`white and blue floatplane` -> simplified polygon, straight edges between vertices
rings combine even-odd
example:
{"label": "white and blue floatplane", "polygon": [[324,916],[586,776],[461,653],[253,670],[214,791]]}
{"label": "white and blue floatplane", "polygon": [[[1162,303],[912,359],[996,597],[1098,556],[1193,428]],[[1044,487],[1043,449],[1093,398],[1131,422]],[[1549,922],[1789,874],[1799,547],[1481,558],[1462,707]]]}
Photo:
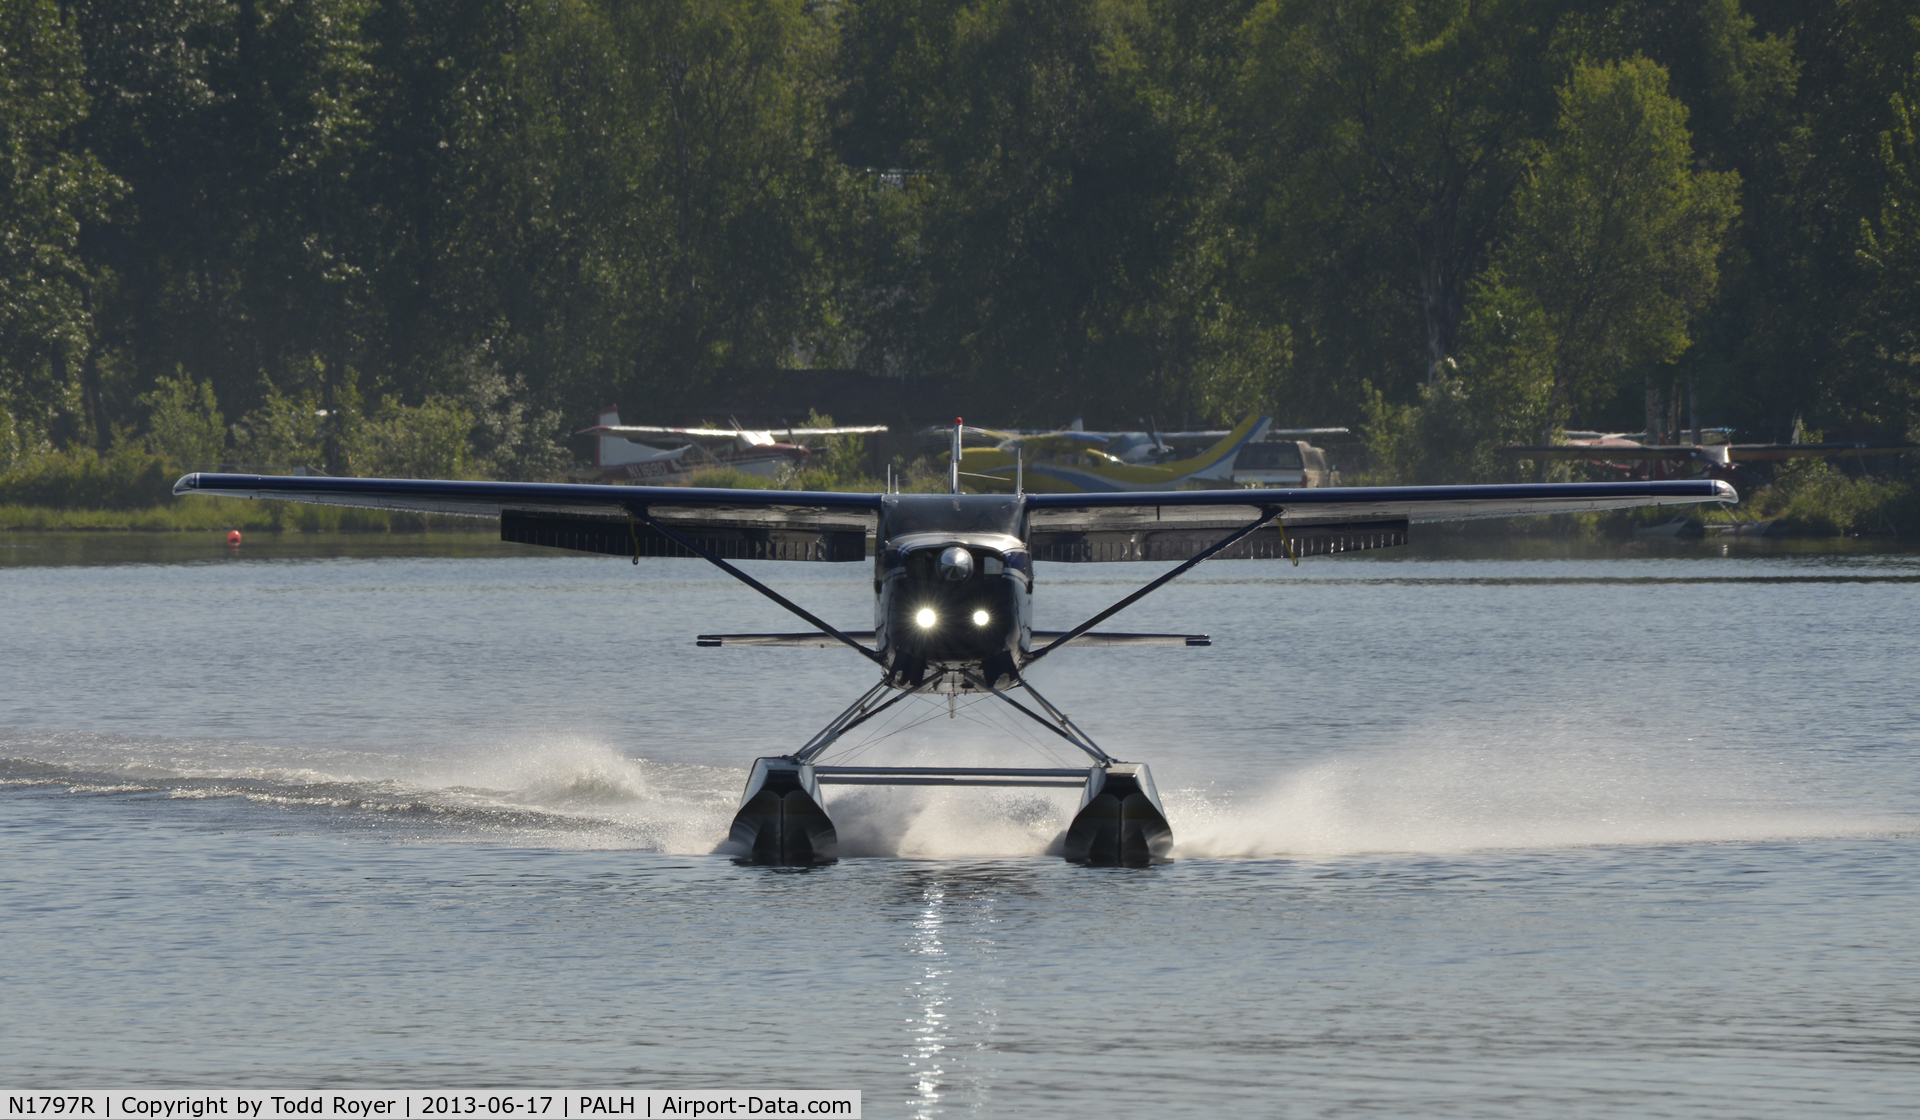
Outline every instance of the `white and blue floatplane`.
{"label": "white and blue floatplane", "polygon": [[[699,646],[845,646],[875,664],[881,679],[791,754],[755,760],[725,848],[742,861],[782,865],[815,865],[836,859],[836,832],[821,795],[822,784],[1078,787],[1083,793],[1063,842],[1067,859],[1093,865],[1144,865],[1169,858],[1173,834],[1147,765],[1117,760],[1031,685],[1028,670],[1066,645],[1207,646],[1205,634],[1109,633],[1094,627],[1206,560],[1318,556],[1403,545],[1414,523],[1738,500],[1730,485],[1717,480],[1428,487],[1184,490],[1046,494],[963,494],[958,477],[960,430],[956,424],[949,494],[760,491],[639,486],[191,474],[179,479],[174,492],[497,518],[505,541],[628,557],[700,557],[804,620],[811,629],[793,633],[698,635]],[[990,695],[1084,753],[1086,767],[834,767],[819,760],[841,737],[908,698],[923,693]],[[1041,562],[1178,561],[1178,565],[1068,631],[1032,630],[1033,562]],[[867,560],[873,541],[875,628],[856,632],[838,629],[735,566],[741,559],[857,563]]]}

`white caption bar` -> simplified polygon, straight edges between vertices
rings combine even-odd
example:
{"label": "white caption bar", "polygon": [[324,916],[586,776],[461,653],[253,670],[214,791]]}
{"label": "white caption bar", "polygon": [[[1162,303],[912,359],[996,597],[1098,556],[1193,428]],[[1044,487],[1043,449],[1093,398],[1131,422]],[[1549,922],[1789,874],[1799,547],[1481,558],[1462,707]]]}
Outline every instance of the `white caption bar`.
{"label": "white caption bar", "polygon": [[177,1090],[126,1090],[58,1093],[5,1091],[0,1120],[366,1120],[439,1120],[443,1118],[509,1117],[548,1120],[624,1120],[630,1118],[787,1117],[861,1118],[860,1091],[754,1090],[670,1092],[646,1090],[459,1090],[420,1092],[283,1090],[269,1091]]}

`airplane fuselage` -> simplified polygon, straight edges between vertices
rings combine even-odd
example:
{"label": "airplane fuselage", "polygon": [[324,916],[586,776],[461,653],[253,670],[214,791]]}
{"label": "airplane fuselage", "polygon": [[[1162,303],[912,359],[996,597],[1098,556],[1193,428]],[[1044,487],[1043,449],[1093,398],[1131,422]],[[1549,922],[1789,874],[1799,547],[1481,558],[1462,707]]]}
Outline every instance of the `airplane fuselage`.
{"label": "airplane fuselage", "polygon": [[971,691],[983,684],[1002,689],[1017,679],[1020,660],[1029,648],[1031,629],[1032,563],[1026,543],[1024,499],[1015,495],[904,494],[887,496],[880,520],[875,561],[875,639],[889,683],[902,688],[924,686],[943,691]]}

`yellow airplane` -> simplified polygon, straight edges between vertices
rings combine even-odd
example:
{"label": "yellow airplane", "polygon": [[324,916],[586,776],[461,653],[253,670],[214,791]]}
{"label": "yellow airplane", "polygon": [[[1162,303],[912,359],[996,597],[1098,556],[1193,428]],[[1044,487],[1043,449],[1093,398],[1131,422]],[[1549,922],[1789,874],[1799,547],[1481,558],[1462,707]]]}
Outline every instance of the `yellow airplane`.
{"label": "yellow airplane", "polygon": [[1244,445],[1262,439],[1271,422],[1271,417],[1249,416],[1217,443],[1193,458],[1152,465],[1129,463],[1101,449],[1108,439],[1093,433],[1064,431],[1035,435],[1012,435],[993,446],[979,446],[960,450],[959,481],[976,492],[1011,493],[1019,487],[1030,493],[1085,493],[1232,489],[1235,457]]}

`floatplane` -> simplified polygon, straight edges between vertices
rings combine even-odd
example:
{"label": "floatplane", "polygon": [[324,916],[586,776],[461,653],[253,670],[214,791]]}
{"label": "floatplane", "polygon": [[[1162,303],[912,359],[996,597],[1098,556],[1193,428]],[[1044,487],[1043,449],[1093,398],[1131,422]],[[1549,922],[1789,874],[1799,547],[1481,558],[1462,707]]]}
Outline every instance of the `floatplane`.
{"label": "floatplane", "polygon": [[573,434],[595,436],[591,466],[575,475],[606,480],[670,482],[710,470],[729,469],[770,479],[805,464],[811,453],[806,443],[826,437],[886,433],[886,425],[802,427],[775,429],[747,429],[734,422],[730,428],[678,427],[622,424],[615,404],[599,410],[596,424]]}
{"label": "floatplane", "polygon": [[[755,759],[723,850],[744,862],[794,866],[834,861],[837,837],[821,791],[827,785],[1068,787],[1081,793],[1063,841],[1066,859],[1084,864],[1141,866],[1170,858],[1173,834],[1147,764],[1118,759],[1032,685],[1032,667],[1067,646],[1208,646],[1206,634],[1112,633],[1095,627],[1204,562],[1219,559],[1299,559],[1403,545],[1414,523],[1738,500],[1732,487],[1720,480],[1416,487],[1247,489],[1045,494],[1028,492],[1017,465],[1011,494],[969,494],[961,491],[961,425],[955,425],[947,494],[758,491],[676,487],[190,474],[177,481],[174,492],[497,518],[504,541],[627,557],[693,557],[706,561],[801,619],[810,629],[788,633],[697,635],[698,646],[842,646],[873,664],[880,678],[816,734],[785,755]],[[1084,767],[872,766],[830,765],[822,758],[842,737],[914,695],[991,697],[1085,754]],[[1067,631],[1032,629],[1035,562],[1163,561],[1176,565]],[[837,628],[737,566],[748,560],[858,563],[867,560],[872,539],[875,628],[856,632]]]}
{"label": "floatplane", "polygon": [[[1249,416],[1235,429],[1161,433],[1151,420],[1142,431],[1098,431],[1086,429],[1078,418],[1067,428],[1042,431],[967,427],[964,432],[962,479],[973,490],[1009,492],[1018,459],[1024,466],[1028,490],[1051,492],[1335,486],[1338,475],[1329,468],[1324,451],[1300,438],[1348,434],[1349,428],[1272,428],[1270,418]],[[944,442],[948,431],[944,426],[921,433]]]}
{"label": "floatplane", "polygon": [[1262,439],[1272,423],[1269,417],[1249,416],[1210,447],[1186,458],[1153,462],[1129,461],[1105,446],[1114,442],[1107,434],[1071,429],[1041,434],[1009,435],[987,429],[962,429],[962,440],[969,431],[990,437],[1006,436],[991,446],[957,447],[948,457],[959,464],[960,477],[977,490],[1015,492],[1017,474],[1022,478],[1021,488],[1050,493],[1142,492],[1232,488],[1236,458],[1245,447]]}

